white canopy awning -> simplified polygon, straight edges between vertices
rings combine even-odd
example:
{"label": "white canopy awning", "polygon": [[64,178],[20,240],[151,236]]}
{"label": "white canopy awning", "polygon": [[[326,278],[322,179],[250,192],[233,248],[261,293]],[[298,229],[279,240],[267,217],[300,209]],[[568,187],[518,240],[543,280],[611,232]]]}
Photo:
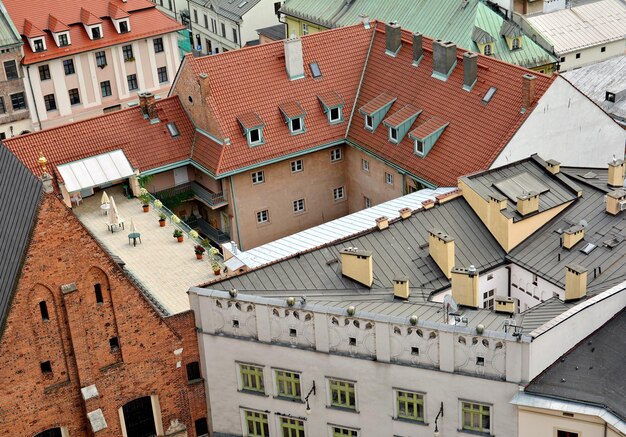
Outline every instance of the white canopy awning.
{"label": "white canopy awning", "polygon": [[127,178],[134,174],[132,167],[122,150],[118,150],[60,165],[57,168],[64,182],[68,192],[74,192]]}

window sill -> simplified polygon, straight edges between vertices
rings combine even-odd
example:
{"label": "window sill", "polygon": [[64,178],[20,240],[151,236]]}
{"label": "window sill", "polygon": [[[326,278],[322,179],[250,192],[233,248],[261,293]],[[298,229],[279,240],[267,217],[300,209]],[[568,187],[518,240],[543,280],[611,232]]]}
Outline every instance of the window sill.
{"label": "window sill", "polygon": [[187,383],[189,385],[196,385],[204,382],[204,379],[202,378],[196,378],[198,379],[188,380]]}
{"label": "window sill", "polygon": [[480,436],[484,436],[493,437],[495,436],[489,432],[485,432],[470,430],[462,429],[458,429],[457,431],[462,433]]}
{"label": "window sill", "polygon": [[263,392],[253,391],[251,390],[239,389],[238,392],[244,394],[252,395],[262,397],[269,397],[269,395],[268,395]]}
{"label": "window sill", "polygon": [[396,421],[415,425],[428,426],[429,426],[429,424],[423,421],[406,418],[398,417],[394,417],[392,420]]}
{"label": "window sill", "polygon": [[335,160],[331,160],[331,164],[336,163],[342,162],[344,160],[342,159],[337,159]]}
{"label": "window sill", "polygon": [[358,410],[350,408],[338,406],[329,405],[331,406],[326,406],[327,409],[336,410],[351,413],[356,414],[360,414],[360,412]]}
{"label": "window sill", "polygon": [[294,210],[293,214],[295,216],[300,216],[304,215],[308,213],[309,212],[305,210],[303,211],[299,211],[295,212]]}
{"label": "window sill", "polygon": [[300,398],[291,398],[291,397],[276,395],[278,396],[273,396],[274,399],[286,401],[294,403],[303,404],[304,404],[304,401]]}

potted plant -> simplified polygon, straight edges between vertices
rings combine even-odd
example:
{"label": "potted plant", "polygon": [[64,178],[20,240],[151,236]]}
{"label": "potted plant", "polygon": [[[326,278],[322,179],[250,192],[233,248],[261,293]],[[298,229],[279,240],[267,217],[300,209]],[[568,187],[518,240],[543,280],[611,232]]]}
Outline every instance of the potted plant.
{"label": "potted plant", "polygon": [[160,227],[165,227],[166,221],[166,214],[162,213],[161,213],[159,217],[159,223]]}
{"label": "potted plant", "polygon": [[155,208],[159,209],[162,208],[163,204],[159,199],[156,199],[154,202],[154,204]]}
{"label": "potted plant", "polygon": [[183,236],[183,232],[181,230],[177,229],[175,229],[173,233],[173,237],[177,239],[179,243],[182,243],[184,238]]}
{"label": "potted plant", "polygon": [[150,204],[150,195],[149,193],[145,188],[141,188],[140,193],[139,199],[141,200],[143,208],[144,213],[145,213],[149,212]]}
{"label": "potted plant", "polygon": [[195,245],[194,250],[196,257],[198,260],[202,260],[203,259],[203,255],[206,250],[202,245]]}
{"label": "potted plant", "polygon": [[219,260],[219,251],[216,247],[211,247],[209,250],[209,254],[211,258],[211,266],[215,275],[217,276],[220,275],[221,267]]}
{"label": "potted plant", "polygon": [[209,247],[210,246],[210,242],[208,238],[204,238],[201,242],[201,245],[205,248]]}

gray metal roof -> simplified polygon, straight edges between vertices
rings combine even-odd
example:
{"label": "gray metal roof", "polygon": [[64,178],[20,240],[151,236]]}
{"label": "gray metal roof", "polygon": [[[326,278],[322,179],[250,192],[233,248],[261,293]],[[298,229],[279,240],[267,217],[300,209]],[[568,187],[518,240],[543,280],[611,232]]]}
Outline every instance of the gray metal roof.
{"label": "gray metal roof", "polygon": [[220,0],[219,2],[215,0],[214,3],[219,3],[218,9],[218,13],[219,13],[235,21],[239,22],[243,19],[243,15],[249,11],[262,0]]}
{"label": "gray metal roof", "polygon": [[18,46],[22,45],[22,39],[10,18],[2,2],[0,2],[0,47]]}
{"label": "gray metal roof", "polygon": [[280,24],[272,26],[258,29],[257,30],[258,35],[263,35],[275,41],[278,40],[282,40],[286,38],[285,33],[286,33],[284,24]]}
{"label": "gray metal roof", "polygon": [[626,419],[626,361],[624,360],[626,348],[626,310],[623,310],[594,333],[585,339],[536,378],[524,390],[529,393],[584,402],[599,406],[603,406],[624,420]]}
{"label": "gray metal roof", "polygon": [[3,329],[11,302],[13,293],[21,272],[21,267],[28,248],[32,231],[34,227],[42,191],[41,181],[37,178],[10,152],[4,146],[0,145],[0,217],[2,217],[2,226],[0,226],[0,334]]}

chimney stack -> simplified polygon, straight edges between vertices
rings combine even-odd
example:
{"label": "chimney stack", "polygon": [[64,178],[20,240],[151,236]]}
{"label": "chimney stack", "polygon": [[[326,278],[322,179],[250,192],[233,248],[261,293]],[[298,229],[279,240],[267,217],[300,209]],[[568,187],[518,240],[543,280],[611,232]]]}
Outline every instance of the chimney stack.
{"label": "chimney stack", "polygon": [[412,34],[413,50],[413,65],[418,66],[424,55],[423,49],[422,34],[417,32]]}
{"label": "chimney stack", "polygon": [[286,70],[290,80],[295,80],[304,78],[304,65],[301,39],[295,35],[292,36],[284,41],[284,49]]}
{"label": "chimney stack", "polygon": [[466,91],[471,91],[475,84],[477,80],[477,64],[478,54],[470,52],[466,52],[463,57],[464,77],[464,82],[463,89]]}
{"label": "chimney stack", "polygon": [[606,212],[612,215],[618,215],[621,211],[626,210],[626,189],[621,188],[616,190],[612,191],[605,195],[606,205]]}
{"label": "chimney stack", "polygon": [[579,299],[586,295],[587,287],[587,270],[585,267],[578,265],[566,265],[565,282],[565,296],[564,300],[567,301]]}
{"label": "chimney stack", "polygon": [[614,156],[613,159],[608,165],[608,185],[613,188],[622,188],[624,185],[624,161],[621,159],[617,160]]}
{"label": "chimney stack", "polygon": [[412,214],[412,210],[410,208],[406,207],[399,210],[399,214],[402,220],[409,218]]}
{"label": "chimney stack", "polygon": [[388,228],[389,224],[389,220],[388,217],[384,216],[381,216],[375,220],[377,226],[379,230],[383,230]]}
{"label": "chimney stack", "polygon": [[553,159],[551,159],[546,161],[546,167],[549,172],[554,175],[558,174],[560,171],[560,167],[561,163]]}
{"label": "chimney stack", "polygon": [[539,208],[539,193],[533,191],[517,196],[517,210],[522,216],[526,216],[533,213],[537,212]]}
{"label": "chimney stack", "polygon": [[577,225],[569,228],[563,231],[562,244],[563,248],[570,249],[580,241],[584,238],[585,233],[583,225]]}
{"label": "chimney stack", "polygon": [[139,93],[139,104],[142,110],[144,117],[150,120],[158,120],[156,108],[155,97],[153,93],[149,92],[145,92],[143,93]]}
{"label": "chimney stack", "polygon": [[410,297],[409,282],[408,277],[398,277],[393,279],[394,287],[394,297],[406,300]]}
{"label": "chimney stack", "polygon": [[394,57],[396,56],[402,45],[401,40],[401,28],[395,21],[385,25],[386,41],[386,54],[390,55]]}
{"label": "chimney stack", "polygon": [[433,66],[433,77],[443,80],[447,80],[457,63],[456,54],[456,45],[452,42],[444,42],[440,40],[433,41],[433,57],[434,61]]}
{"label": "chimney stack", "polygon": [[342,274],[368,287],[371,287],[373,280],[373,271],[372,252],[358,249],[353,247],[349,247],[340,250]]}
{"label": "chimney stack", "polygon": [[475,267],[473,265],[468,268],[453,268],[451,272],[451,276],[452,296],[459,305],[475,308],[479,307],[479,275]]}
{"label": "chimney stack", "polygon": [[442,231],[437,229],[433,229],[429,231],[429,254],[449,280],[451,277],[451,272],[455,262],[455,246],[454,239],[446,234]]}
{"label": "chimney stack", "polygon": [[528,109],[534,104],[535,96],[536,76],[528,73],[523,75],[522,94],[523,104],[523,108]]}

